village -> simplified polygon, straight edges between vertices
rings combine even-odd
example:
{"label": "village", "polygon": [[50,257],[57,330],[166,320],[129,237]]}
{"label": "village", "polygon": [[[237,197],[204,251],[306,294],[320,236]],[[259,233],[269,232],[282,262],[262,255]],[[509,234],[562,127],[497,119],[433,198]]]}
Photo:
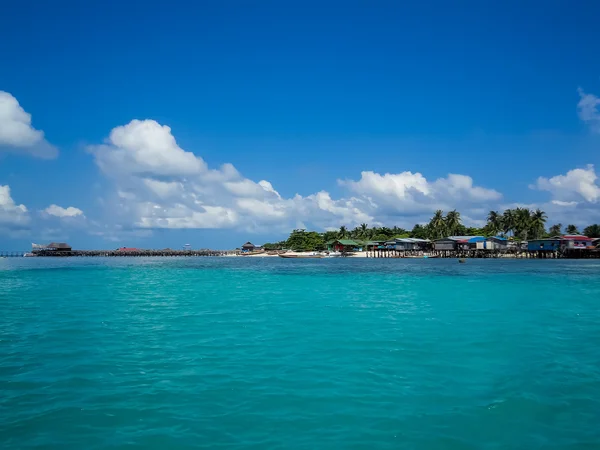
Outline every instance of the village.
{"label": "village", "polygon": [[522,241],[499,236],[490,237],[480,236],[450,236],[434,240],[415,238],[395,238],[383,241],[362,241],[354,239],[334,239],[326,243],[326,250],[318,252],[296,252],[292,249],[269,250],[248,242],[241,246],[241,256],[281,256],[290,253],[300,256],[389,258],[553,258],[600,258],[600,238],[592,238],[581,235],[558,235],[554,237]]}

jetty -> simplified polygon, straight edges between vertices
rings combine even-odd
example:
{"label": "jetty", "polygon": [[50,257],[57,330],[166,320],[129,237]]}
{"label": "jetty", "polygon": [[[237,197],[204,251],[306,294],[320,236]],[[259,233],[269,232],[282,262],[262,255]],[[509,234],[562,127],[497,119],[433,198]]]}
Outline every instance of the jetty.
{"label": "jetty", "polygon": [[590,249],[582,251],[578,249],[565,249],[553,251],[527,250],[528,249],[484,250],[479,249],[471,250],[446,250],[414,251],[408,251],[389,249],[377,249],[366,252],[366,258],[457,258],[461,259],[468,258],[484,258],[493,259],[500,258],[533,259],[596,259],[600,258],[600,249]]}
{"label": "jetty", "polygon": [[[32,244],[32,248],[31,252],[8,252],[7,256],[55,257],[194,257],[225,256],[238,253],[236,251],[203,249],[194,250],[185,245],[185,249],[177,250],[168,248],[164,249],[143,249],[124,247],[112,250],[74,250],[68,243],[56,243],[54,242],[47,245]],[[1,257],[3,252],[0,252]]]}

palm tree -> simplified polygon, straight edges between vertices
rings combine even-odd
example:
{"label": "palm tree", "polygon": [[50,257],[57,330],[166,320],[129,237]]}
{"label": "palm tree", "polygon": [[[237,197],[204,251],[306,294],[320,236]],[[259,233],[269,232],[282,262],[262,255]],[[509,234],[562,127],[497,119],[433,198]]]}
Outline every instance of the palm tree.
{"label": "palm tree", "polygon": [[557,236],[561,235],[562,228],[562,224],[560,223],[553,225],[549,228],[548,234],[551,236]]}
{"label": "palm tree", "polygon": [[445,218],[445,223],[447,232],[451,235],[456,235],[462,224],[460,214],[458,211],[455,210],[448,212]]}
{"label": "palm tree", "polygon": [[341,226],[338,233],[338,238],[341,239],[345,239],[347,238],[349,233],[348,232],[347,228],[345,226]]}
{"label": "palm tree", "polygon": [[545,225],[547,218],[547,216],[545,212],[538,208],[531,216],[530,221],[530,227],[531,237],[535,239],[541,238],[545,233]]}
{"label": "palm tree", "polygon": [[514,212],[514,230],[516,234],[520,239],[527,240],[529,233],[531,225],[531,214],[530,210],[526,208],[522,208],[518,207]]}
{"label": "palm tree", "polygon": [[515,221],[515,213],[510,209],[506,209],[503,214],[502,219],[502,225],[503,231],[506,235],[510,232],[512,232],[514,237]]}
{"label": "palm tree", "polygon": [[434,238],[443,238],[446,231],[446,223],[444,219],[444,215],[442,210],[437,210],[432,218],[429,223],[429,227],[432,234]]}
{"label": "palm tree", "polygon": [[391,229],[387,227],[381,227],[380,229],[380,233],[388,237],[389,238],[393,237],[393,233]]}
{"label": "palm tree", "polygon": [[596,224],[589,226],[585,228],[583,234],[588,237],[595,238],[600,237],[600,225]]}
{"label": "palm tree", "polygon": [[571,235],[576,235],[580,234],[580,233],[576,225],[572,224],[569,224],[566,228],[566,234]]}
{"label": "palm tree", "polygon": [[487,218],[487,226],[489,234],[495,235],[502,231],[502,216],[496,211],[490,211]]}
{"label": "palm tree", "polygon": [[362,223],[359,228],[360,228],[360,237],[363,239],[368,239],[369,237],[369,231],[368,224],[364,223]]}

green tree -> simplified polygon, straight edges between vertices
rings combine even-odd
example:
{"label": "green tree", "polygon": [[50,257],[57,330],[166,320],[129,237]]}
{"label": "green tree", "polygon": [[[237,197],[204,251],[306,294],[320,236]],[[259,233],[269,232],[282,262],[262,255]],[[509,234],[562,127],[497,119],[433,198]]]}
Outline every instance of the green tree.
{"label": "green tree", "polygon": [[486,227],[489,234],[493,236],[498,234],[499,232],[503,231],[502,216],[496,211],[490,211],[487,218],[487,223]]}
{"label": "green tree", "polygon": [[359,237],[365,240],[367,240],[369,239],[371,235],[371,231],[366,223],[362,223],[359,228],[360,229],[360,233]]}
{"label": "green tree", "polygon": [[387,227],[381,227],[379,230],[380,234],[384,235],[388,238],[392,238],[393,236],[393,230]]}
{"label": "green tree", "polygon": [[338,232],[336,231],[327,231],[321,234],[325,243],[338,239]]}
{"label": "green tree", "polygon": [[538,239],[545,235],[545,225],[547,220],[547,216],[545,212],[538,208],[531,216],[530,221],[530,233],[529,238]]}
{"label": "green tree", "polygon": [[347,228],[345,226],[341,226],[338,232],[338,238],[341,239],[346,239],[349,237],[349,233]]}
{"label": "green tree", "polygon": [[441,238],[445,235],[447,230],[446,223],[443,212],[442,210],[437,210],[434,214],[429,223],[428,227],[430,234],[433,239],[437,239]]}
{"label": "green tree", "polygon": [[446,230],[449,235],[458,235],[457,233],[459,232],[462,225],[461,220],[460,214],[457,210],[452,210],[446,214],[445,221]]}
{"label": "green tree", "polygon": [[562,234],[562,224],[560,223],[558,224],[552,225],[549,229],[548,233],[550,237],[557,236],[558,236]]}
{"label": "green tree", "polygon": [[580,233],[576,225],[572,224],[568,224],[570,225],[567,225],[566,230],[565,229],[567,235],[575,235],[580,234]]}
{"label": "green tree", "polygon": [[512,232],[514,237],[515,221],[515,215],[514,211],[510,209],[506,209],[503,214],[502,219],[502,228],[503,232],[507,235]]}
{"label": "green tree", "polygon": [[428,230],[424,226],[420,224],[416,224],[410,233],[410,237],[412,238],[423,239],[427,239],[428,237]]}
{"label": "green tree", "polygon": [[400,227],[394,226],[392,229],[393,236],[395,237],[405,235],[407,235],[408,238],[408,236],[410,232],[409,231],[405,229]]}
{"label": "green tree", "polygon": [[307,232],[303,230],[293,230],[286,242],[286,247],[296,251],[316,251],[325,249],[325,245],[322,234],[312,231]]}
{"label": "green tree", "polygon": [[599,224],[595,224],[589,226],[584,229],[583,233],[584,235],[592,238],[596,238],[600,237],[600,226]]}
{"label": "green tree", "polygon": [[523,208],[518,207],[514,211],[513,227],[514,235],[520,239],[527,240],[529,234],[531,218],[531,213],[528,208]]}
{"label": "green tree", "polygon": [[286,244],[286,241],[279,241],[281,242],[273,243],[265,243],[263,246],[264,249],[268,251],[273,250],[280,250],[284,248]]}

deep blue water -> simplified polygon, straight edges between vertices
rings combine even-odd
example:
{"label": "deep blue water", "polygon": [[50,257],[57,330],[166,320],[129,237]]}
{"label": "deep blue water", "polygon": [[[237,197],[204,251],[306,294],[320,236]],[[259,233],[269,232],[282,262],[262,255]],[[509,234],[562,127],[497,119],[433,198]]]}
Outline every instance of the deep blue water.
{"label": "deep blue water", "polygon": [[600,449],[600,261],[469,260],[465,265],[452,260],[392,260],[362,259],[299,260],[227,258],[120,259],[0,259],[0,448],[90,449],[113,448],[175,449],[184,448],[273,449]]}

